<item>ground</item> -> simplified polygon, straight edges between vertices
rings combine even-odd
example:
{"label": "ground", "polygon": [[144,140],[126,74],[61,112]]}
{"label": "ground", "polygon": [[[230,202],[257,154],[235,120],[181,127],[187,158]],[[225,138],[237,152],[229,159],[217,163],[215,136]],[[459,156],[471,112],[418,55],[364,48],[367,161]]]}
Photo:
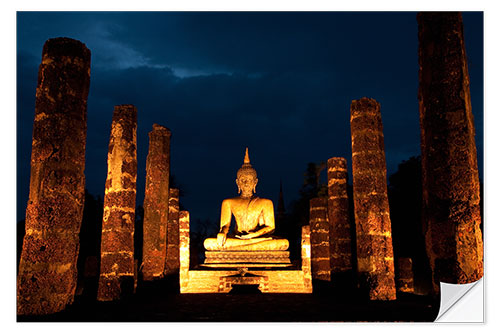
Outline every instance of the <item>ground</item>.
{"label": "ground", "polygon": [[75,302],[60,313],[43,316],[18,316],[18,321],[69,322],[330,322],[415,321],[434,321],[439,311],[439,298],[407,294],[398,294],[398,301],[369,301],[357,293],[336,290],[333,284],[314,280],[314,292],[310,294],[262,294],[252,286],[235,287],[230,294],[179,294],[177,275],[156,282],[140,283],[135,294],[124,297],[121,301],[107,302],[97,302],[93,295],[83,295],[75,297]]}

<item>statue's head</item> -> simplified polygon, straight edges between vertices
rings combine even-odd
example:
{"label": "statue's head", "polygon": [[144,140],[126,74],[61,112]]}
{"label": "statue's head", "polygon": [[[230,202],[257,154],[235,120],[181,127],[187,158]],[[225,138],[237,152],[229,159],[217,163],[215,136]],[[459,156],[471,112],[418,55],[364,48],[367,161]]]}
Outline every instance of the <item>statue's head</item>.
{"label": "statue's head", "polygon": [[244,163],[240,169],[238,170],[237,175],[236,183],[238,187],[238,193],[242,193],[242,196],[250,196],[256,192],[256,186],[258,182],[257,173],[250,163],[248,152],[248,148],[246,148],[245,156],[244,159]]}

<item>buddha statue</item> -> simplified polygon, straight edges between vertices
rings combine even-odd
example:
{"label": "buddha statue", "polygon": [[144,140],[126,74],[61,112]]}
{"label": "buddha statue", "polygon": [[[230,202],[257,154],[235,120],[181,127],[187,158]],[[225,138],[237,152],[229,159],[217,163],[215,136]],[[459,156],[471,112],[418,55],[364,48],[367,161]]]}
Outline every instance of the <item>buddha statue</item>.
{"label": "buddha statue", "polygon": [[[220,225],[220,230],[216,238],[209,238],[205,240],[204,245],[206,250],[211,251],[282,251],[287,250],[289,245],[288,240],[284,239],[279,239],[271,236],[275,229],[274,210],[272,201],[268,199],[260,198],[254,195],[256,192],[256,187],[258,182],[257,173],[250,163],[248,148],[246,148],[243,166],[237,172],[236,183],[240,196],[223,200],[221,208]],[[235,237],[228,237],[232,216],[234,216],[236,222],[235,233]]]}

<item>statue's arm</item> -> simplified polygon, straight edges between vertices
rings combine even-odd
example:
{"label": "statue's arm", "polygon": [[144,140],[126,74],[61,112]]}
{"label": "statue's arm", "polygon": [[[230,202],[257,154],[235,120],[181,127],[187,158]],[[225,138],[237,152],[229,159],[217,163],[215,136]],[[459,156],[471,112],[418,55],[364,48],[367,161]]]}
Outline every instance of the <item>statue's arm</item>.
{"label": "statue's arm", "polygon": [[220,230],[217,236],[217,241],[218,239],[219,246],[223,246],[226,240],[227,235],[229,231],[231,219],[231,209],[230,202],[227,200],[223,200],[221,208],[220,225]]}

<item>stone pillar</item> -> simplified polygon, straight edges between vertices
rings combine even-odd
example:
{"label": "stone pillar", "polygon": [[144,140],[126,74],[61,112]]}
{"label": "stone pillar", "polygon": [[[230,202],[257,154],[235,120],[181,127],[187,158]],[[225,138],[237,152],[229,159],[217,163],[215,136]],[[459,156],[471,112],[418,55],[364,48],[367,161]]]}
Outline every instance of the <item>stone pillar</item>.
{"label": "stone pillar", "polygon": [[31,162],[30,191],[26,212],[25,233],[19,266],[17,285],[17,315],[42,315],[60,311],[73,302],[77,279],[77,260],[79,249],[79,235],[83,213],[85,178],[84,174],[85,160],[87,101],[90,79],[90,52],[83,43],[69,38],[56,38],[47,40],[43,47],[42,62],[39,68],[34,120]]}
{"label": "stone pillar", "polygon": [[134,293],[134,234],[137,167],[136,139],[137,119],[137,109],[132,105],[121,105],[114,108],[108,154],[108,169],[105,187],[104,206],[102,226],[100,275],[97,300],[102,301],[109,301],[118,299],[121,295]]}
{"label": "stone pillar", "polygon": [[331,272],[330,263],[330,245],[329,230],[327,210],[327,198],[314,198],[310,200],[310,225],[311,237],[310,235],[311,250],[312,278],[320,280],[327,281],[331,281],[330,270]]}
{"label": "stone pillar", "polygon": [[160,125],[154,124],[153,129],[149,134],[149,149],[146,166],[146,183],[144,203],[143,244],[143,250],[142,269],[143,279],[147,281],[162,277],[165,269],[167,238],[167,232],[169,192],[170,156],[170,140],[171,134],[170,130]]}
{"label": "stone pillar", "polygon": [[178,272],[180,267],[179,246],[179,190],[177,189],[171,188],[169,192],[169,196],[167,234],[167,253],[165,265],[165,275],[174,274]]}
{"label": "stone pillar", "polygon": [[387,193],[386,166],[382,122],[379,103],[372,99],[364,97],[359,100],[352,101],[351,108],[352,167],[353,171],[353,193],[355,213],[358,271],[361,287],[368,289],[370,300],[395,300],[396,294],[394,276],[394,265],[390,217]]}
{"label": "stone pillar", "polygon": [[461,13],[418,13],[419,33],[419,57],[420,71],[419,100],[420,114],[423,190],[423,217],[427,251],[433,273],[434,292],[439,292],[439,282],[464,284],[476,281],[483,276],[483,242],[480,227],[480,196],[475,139],[475,131],[471,107],[468,72],[463,34]]}
{"label": "stone pillar", "polygon": [[408,293],[414,293],[414,277],[412,267],[412,258],[398,258],[398,266],[397,287],[398,291]]}
{"label": "stone pillar", "polygon": [[180,269],[179,273],[180,291],[182,294],[187,289],[189,280],[190,251],[189,247],[190,245],[190,228],[189,211],[179,211],[179,233],[180,247],[179,251],[180,255]]}
{"label": "stone pillar", "polygon": [[310,239],[311,235],[310,226],[306,225],[307,226],[302,226],[301,235],[301,254],[302,262],[301,269],[303,274],[305,287],[307,291],[312,293],[312,286],[311,263],[311,243]]}
{"label": "stone pillar", "polygon": [[331,264],[332,274],[352,271],[351,254],[351,239],[349,217],[349,205],[347,191],[347,162],[345,158],[339,157],[333,157],[328,160],[328,167],[327,171],[328,181],[328,214],[330,242]]}

